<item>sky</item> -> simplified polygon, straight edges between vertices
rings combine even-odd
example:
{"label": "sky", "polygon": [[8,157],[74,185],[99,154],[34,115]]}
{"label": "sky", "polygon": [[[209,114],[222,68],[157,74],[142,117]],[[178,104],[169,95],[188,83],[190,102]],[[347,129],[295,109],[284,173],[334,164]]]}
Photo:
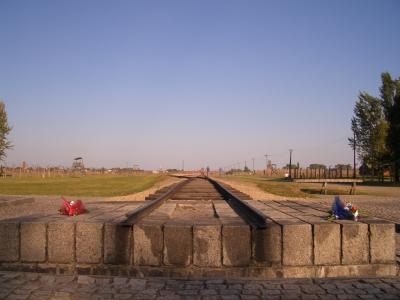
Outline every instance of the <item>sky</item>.
{"label": "sky", "polygon": [[32,165],[56,165],[71,166],[73,157],[82,156],[87,167],[124,167],[139,164],[143,169],[181,168],[184,159],[185,169],[196,169],[207,166],[212,168],[251,165],[254,157],[256,169],[261,169],[265,164],[265,153],[278,167],[288,163],[289,149],[293,149],[293,161],[303,166],[313,163],[332,165],[352,162],[352,151],[346,139],[351,135],[350,125],[354,104],[361,90],[378,96],[381,72],[388,71],[395,77],[400,77],[400,46],[398,17],[400,1],[294,1],[28,1],[0,0],[0,98],[5,102],[12,131],[9,138],[14,145],[6,160],[7,165],[19,165],[23,160]]}

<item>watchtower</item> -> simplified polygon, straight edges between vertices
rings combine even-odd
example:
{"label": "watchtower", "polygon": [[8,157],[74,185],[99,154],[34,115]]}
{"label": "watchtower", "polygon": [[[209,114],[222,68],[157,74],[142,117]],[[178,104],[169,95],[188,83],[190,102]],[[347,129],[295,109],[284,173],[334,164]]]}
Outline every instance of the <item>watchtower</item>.
{"label": "watchtower", "polygon": [[83,161],[83,158],[81,157],[77,157],[75,158],[74,158],[72,166],[72,170],[75,171],[79,171],[83,172],[85,169]]}

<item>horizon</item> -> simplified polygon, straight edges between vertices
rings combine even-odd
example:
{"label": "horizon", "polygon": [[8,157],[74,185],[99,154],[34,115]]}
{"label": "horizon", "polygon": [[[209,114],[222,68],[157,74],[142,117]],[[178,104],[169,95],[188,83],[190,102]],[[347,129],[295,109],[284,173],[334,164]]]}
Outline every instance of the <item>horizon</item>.
{"label": "horizon", "polygon": [[354,104],[361,90],[379,96],[380,74],[388,70],[394,78],[400,77],[400,44],[396,24],[400,1],[383,1],[322,2],[316,1],[255,1],[250,4],[238,1],[202,2],[160,1],[155,3],[122,1],[117,3],[97,1],[76,1],[62,2],[42,1],[28,2],[1,1],[0,6],[0,37],[3,43],[0,58],[0,100],[5,102],[9,123],[13,128],[9,137],[14,146],[6,158],[7,165],[20,165],[24,160],[30,165],[56,165],[71,166],[74,157],[83,156],[86,167],[106,168],[138,165],[145,170],[180,168],[184,159],[186,170],[194,170],[209,166],[213,170],[239,163],[251,167],[255,157],[255,169],[263,169],[266,153],[273,163],[282,166],[289,162],[289,149],[294,149],[292,163],[305,166],[316,162],[327,165],[352,164],[353,152],[346,139],[352,135],[350,125]]}

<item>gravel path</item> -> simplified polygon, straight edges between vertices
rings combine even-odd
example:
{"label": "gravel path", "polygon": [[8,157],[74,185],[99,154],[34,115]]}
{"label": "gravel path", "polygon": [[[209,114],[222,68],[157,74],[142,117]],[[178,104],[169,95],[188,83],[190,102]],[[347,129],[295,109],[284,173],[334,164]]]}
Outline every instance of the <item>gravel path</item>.
{"label": "gravel path", "polygon": [[189,299],[228,300],[285,299],[400,299],[400,278],[369,278],[347,279],[296,279],[274,280],[242,280],[232,279],[188,280],[153,278],[142,279],[123,277],[77,276],[53,275],[29,273],[5,272],[0,272],[0,299],[35,299],[39,300],[52,299],[56,300],[115,299],[145,299],[170,300]]}

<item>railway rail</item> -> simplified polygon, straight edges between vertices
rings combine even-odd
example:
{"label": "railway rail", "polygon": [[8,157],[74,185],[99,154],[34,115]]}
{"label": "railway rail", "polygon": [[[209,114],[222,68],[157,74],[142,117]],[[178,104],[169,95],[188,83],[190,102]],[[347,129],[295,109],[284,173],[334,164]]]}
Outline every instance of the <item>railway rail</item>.
{"label": "railway rail", "polygon": [[226,201],[235,212],[239,216],[248,224],[255,228],[266,228],[267,225],[266,220],[267,219],[266,215],[256,208],[248,204],[245,200],[250,200],[249,196],[231,188],[227,188],[215,180],[207,177],[199,177],[197,178],[188,178],[181,182],[172,186],[165,190],[163,190],[157,194],[149,197],[150,201],[144,205],[127,214],[127,218],[123,223],[129,226],[139,221],[149,215],[163,204],[170,200],[191,201],[193,200],[198,201],[205,200]]}

